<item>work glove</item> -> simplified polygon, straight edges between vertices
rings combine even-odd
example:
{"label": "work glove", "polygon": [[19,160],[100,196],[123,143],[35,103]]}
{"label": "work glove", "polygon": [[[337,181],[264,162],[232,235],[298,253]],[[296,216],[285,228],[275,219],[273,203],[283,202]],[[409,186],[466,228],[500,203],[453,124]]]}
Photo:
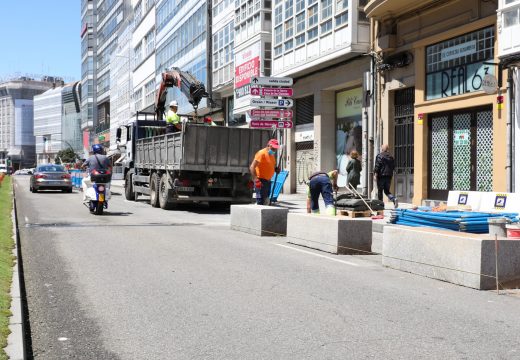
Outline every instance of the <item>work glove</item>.
{"label": "work glove", "polygon": [[256,179],[255,182],[255,186],[258,190],[259,189],[262,187],[262,184],[260,180],[258,179]]}

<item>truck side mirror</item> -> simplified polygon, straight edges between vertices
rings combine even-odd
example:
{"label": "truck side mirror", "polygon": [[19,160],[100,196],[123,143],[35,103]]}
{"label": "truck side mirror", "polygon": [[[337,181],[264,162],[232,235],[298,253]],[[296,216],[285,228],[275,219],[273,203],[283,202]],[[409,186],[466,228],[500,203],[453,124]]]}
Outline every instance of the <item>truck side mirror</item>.
{"label": "truck side mirror", "polygon": [[122,130],[121,128],[117,128],[116,133],[116,142],[118,142],[118,144],[121,140]]}

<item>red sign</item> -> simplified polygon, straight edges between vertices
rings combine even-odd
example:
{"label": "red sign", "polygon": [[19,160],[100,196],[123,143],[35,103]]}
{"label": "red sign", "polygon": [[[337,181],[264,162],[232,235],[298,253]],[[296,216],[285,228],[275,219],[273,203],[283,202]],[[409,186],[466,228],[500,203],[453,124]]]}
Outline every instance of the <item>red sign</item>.
{"label": "red sign", "polygon": [[281,128],[292,128],[293,126],[293,122],[291,121],[286,121],[264,120],[251,120],[250,125],[251,128],[274,128],[272,127]]}
{"label": "red sign", "polygon": [[291,88],[265,88],[253,87],[252,85],[251,90],[251,95],[266,96],[273,96],[292,97],[293,95],[293,89]]}
{"label": "red sign", "polygon": [[235,67],[235,88],[237,88],[250,83],[251,77],[258,76],[260,71],[260,61],[258,56],[242,64]]}
{"label": "red sign", "polygon": [[251,110],[251,115],[252,117],[273,118],[292,118],[293,116],[293,111],[291,110],[267,110],[253,109],[255,110]]}

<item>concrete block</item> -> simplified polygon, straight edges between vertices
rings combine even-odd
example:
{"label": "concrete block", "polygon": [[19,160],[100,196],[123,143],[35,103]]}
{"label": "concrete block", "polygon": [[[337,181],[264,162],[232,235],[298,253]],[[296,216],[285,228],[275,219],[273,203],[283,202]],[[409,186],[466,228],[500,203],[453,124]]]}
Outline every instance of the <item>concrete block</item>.
{"label": "concrete block", "polygon": [[231,230],[241,231],[259,236],[285,236],[287,231],[287,219],[288,209],[286,208],[258,205],[231,205]]}
{"label": "concrete block", "polygon": [[[485,290],[496,289],[495,276],[495,241],[487,234],[479,235],[423,228],[414,228],[402,226],[388,226],[384,228],[382,256],[382,262],[384,266],[472,288]],[[504,238],[498,238],[498,277],[501,284],[512,283],[520,280],[520,241],[508,240]]]}
{"label": "concrete block", "polygon": [[359,218],[355,219],[337,216],[324,216],[307,214],[289,213],[287,220],[287,232],[288,242],[336,254],[351,254],[356,253],[365,254],[371,251],[372,233],[372,222],[370,218]]}

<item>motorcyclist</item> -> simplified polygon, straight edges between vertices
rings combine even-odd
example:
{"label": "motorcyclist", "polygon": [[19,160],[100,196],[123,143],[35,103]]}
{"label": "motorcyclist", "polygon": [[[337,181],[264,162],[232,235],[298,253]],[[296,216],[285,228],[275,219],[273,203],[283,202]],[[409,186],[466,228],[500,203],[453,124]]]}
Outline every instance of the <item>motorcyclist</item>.
{"label": "motorcyclist", "polygon": [[92,186],[90,175],[93,170],[102,171],[111,170],[112,166],[111,167],[110,161],[107,156],[103,154],[104,150],[102,145],[98,144],[94,144],[92,147],[92,154],[89,158],[85,160],[82,166],[83,169],[87,168],[88,176],[84,177],[82,181],[83,199],[85,202],[87,189]]}

